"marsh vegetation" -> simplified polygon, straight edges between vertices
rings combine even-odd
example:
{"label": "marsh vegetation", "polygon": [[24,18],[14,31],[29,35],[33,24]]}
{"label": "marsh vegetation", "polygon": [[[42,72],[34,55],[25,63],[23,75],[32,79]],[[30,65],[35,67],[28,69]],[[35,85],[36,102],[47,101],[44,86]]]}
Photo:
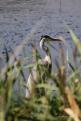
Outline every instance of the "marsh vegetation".
{"label": "marsh vegetation", "polygon": [[[31,57],[26,57],[27,61],[30,58],[34,59],[30,65],[24,65],[21,60],[17,59],[13,51],[13,56],[14,60],[12,64],[9,63],[10,59],[10,57],[6,47],[5,46],[6,62],[6,67],[4,72],[0,74],[0,120],[3,121],[52,121],[79,121],[81,120],[81,72],[80,74],[81,68],[80,66],[81,62],[81,44],[79,40],[72,30],[68,28],[70,34],[75,45],[75,47],[72,51],[73,55],[74,65],[68,60],[68,46],[65,39],[62,37],[59,38],[63,41],[62,42],[58,42],[60,45],[63,44],[67,45],[66,53],[63,47],[59,45],[60,49],[60,53],[61,59],[60,61],[62,62],[60,66],[59,62],[57,57],[54,63],[56,65],[57,69],[56,69],[50,73],[46,71],[46,70],[45,66],[40,67],[38,61],[41,57],[42,58],[36,46],[32,46],[32,52]],[[25,89],[28,88],[26,84],[27,79],[24,73],[24,68],[26,72],[28,69],[30,73],[34,66],[37,66],[37,71],[39,75],[40,80],[38,83],[33,85],[35,90],[34,95],[29,98],[25,97],[24,93],[20,94],[20,89],[23,88]],[[18,82],[19,86],[18,92],[14,92],[14,87],[16,82]],[[63,56],[65,52],[66,56]],[[79,67],[78,65],[77,63],[79,63]]]}

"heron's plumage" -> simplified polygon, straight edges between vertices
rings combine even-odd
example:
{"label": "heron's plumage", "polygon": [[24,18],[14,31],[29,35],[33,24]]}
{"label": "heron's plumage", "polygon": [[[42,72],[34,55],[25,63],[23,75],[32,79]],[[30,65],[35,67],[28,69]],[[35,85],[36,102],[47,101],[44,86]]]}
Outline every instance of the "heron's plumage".
{"label": "heron's plumage", "polygon": [[29,89],[30,94],[29,95],[27,91],[26,94],[26,96],[27,98],[32,96],[30,95],[34,95],[32,94],[35,93],[36,83],[40,83],[38,82],[44,78],[45,80],[45,78],[48,79],[44,76],[48,76],[51,72],[52,68],[52,63],[51,54],[49,48],[44,44],[47,43],[47,45],[49,41],[61,41],[57,38],[51,38],[51,37],[47,35],[42,35],[44,36],[41,36],[40,44],[40,48],[46,53],[45,57],[43,59],[39,59],[38,63],[39,69],[38,69],[36,65],[32,70],[32,73],[30,73],[27,83],[27,85]]}

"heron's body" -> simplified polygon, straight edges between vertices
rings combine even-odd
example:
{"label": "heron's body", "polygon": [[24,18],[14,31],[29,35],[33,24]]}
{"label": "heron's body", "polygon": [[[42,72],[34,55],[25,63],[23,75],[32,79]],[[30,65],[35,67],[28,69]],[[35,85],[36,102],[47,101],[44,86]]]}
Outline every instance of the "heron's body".
{"label": "heron's body", "polygon": [[[45,58],[41,60],[39,60],[38,65],[39,63],[38,67],[39,66],[37,69],[36,65],[35,68],[34,66],[29,76],[27,81],[27,85],[28,89],[26,91],[26,97],[29,98],[32,96],[34,96],[36,93],[36,85],[41,82],[39,81],[47,75],[47,73],[51,73],[52,64],[51,63],[51,58],[49,56],[45,56]],[[38,69],[39,68],[39,71]]]}
{"label": "heron's body", "polygon": [[40,47],[45,53],[46,54],[44,58],[43,59],[39,59],[36,66],[34,67],[33,68],[31,72],[27,81],[27,85],[28,89],[26,89],[26,97],[29,98],[32,96],[34,96],[36,93],[36,84],[40,82],[40,80],[45,79],[47,75],[51,74],[52,67],[52,63],[51,54],[49,50],[49,48],[44,44],[50,41],[60,41],[58,39],[54,39],[46,35],[44,36],[42,36],[40,42]]}

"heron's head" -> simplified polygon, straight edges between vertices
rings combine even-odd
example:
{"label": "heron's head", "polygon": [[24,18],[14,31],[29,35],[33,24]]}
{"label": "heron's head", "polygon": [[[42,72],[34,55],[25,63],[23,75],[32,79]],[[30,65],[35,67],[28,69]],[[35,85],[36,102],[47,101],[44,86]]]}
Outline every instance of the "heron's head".
{"label": "heron's head", "polygon": [[62,41],[58,38],[53,38],[47,35],[42,35],[40,41],[40,47],[43,48],[44,46],[45,41],[47,43],[52,42],[56,42],[54,41],[58,42]]}

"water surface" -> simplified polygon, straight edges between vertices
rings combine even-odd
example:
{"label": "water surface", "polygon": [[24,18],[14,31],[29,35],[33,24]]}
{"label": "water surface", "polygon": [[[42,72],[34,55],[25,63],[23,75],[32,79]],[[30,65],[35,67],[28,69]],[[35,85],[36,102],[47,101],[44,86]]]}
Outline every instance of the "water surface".
{"label": "water surface", "polygon": [[[3,51],[4,53],[4,44],[6,45],[9,51],[10,51],[10,48],[14,48],[13,49],[19,45],[23,40],[30,32],[35,24],[41,20],[42,19],[44,19],[44,23],[42,23],[40,28],[38,28],[33,37],[32,40],[37,42],[38,43],[42,34],[47,34],[53,37],[53,36],[57,35],[61,35],[65,37],[68,43],[72,46],[71,43],[71,39],[69,34],[63,23],[63,21],[67,21],[65,22],[72,28],[79,38],[81,38],[81,1],[79,0],[61,0],[61,7],[60,4],[60,0],[0,0],[0,63],[1,67],[3,62],[2,58],[4,58]],[[52,52],[52,57],[57,56],[55,51],[53,49]],[[25,52],[26,50],[28,55],[30,50],[26,47]],[[55,47],[57,47],[57,44],[55,44]],[[43,52],[42,53],[43,55]]]}

